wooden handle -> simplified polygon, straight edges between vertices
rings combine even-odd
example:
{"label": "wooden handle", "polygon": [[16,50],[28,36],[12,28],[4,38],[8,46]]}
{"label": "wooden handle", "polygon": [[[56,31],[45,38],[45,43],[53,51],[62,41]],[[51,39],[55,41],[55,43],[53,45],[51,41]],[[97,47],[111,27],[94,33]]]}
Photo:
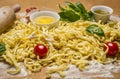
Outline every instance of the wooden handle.
{"label": "wooden handle", "polygon": [[15,13],[19,11],[20,11],[21,8],[19,4],[16,4],[12,6],[12,10],[13,9]]}

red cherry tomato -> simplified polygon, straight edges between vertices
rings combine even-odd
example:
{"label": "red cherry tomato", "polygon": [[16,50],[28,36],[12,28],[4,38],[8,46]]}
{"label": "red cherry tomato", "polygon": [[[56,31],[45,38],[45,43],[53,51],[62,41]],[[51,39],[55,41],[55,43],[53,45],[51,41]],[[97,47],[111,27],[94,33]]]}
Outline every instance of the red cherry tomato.
{"label": "red cherry tomato", "polygon": [[28,14],[31,10],[30,9],[26,9],[26,11]]}
{"label": "red cherry tomato", "polygon": [[38,9],[35,7],[29,7],[31,8],[27,8],[26,11],[28,13],[35,9]]}
{"label": "red cherry tomato", "polygon": [[107,56],[114,56],[118,53],[118,49],[119,49],[117,44],[113,42],[107,42],[105,47],[104,45],[104,50],[106,50],[108,46],[108,51]]}
{"label": "red cherry tomato", "polygon": [[40,57],[42,58],[46,56],[48,51],[47,47],[46,46],[42,44],[39,44],[35,46],[34,49],[34,53]]}

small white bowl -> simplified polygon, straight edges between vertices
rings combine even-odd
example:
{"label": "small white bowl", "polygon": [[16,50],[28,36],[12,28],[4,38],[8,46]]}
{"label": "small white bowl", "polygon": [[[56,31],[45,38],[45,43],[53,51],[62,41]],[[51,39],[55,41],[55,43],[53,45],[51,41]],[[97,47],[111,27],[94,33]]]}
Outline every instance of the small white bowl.
{"label": "small white bowl", "polygon": [[[93,6],[91,9],[92,12],[94,16],[95,21],[99,22],[98,21],[100,20],[104,23],[108,23],[106,22],[110,19],[110,15],[113,13],[113,9],[107,6],[99,5],[97,6]],[[109,14],[99,14],[94,12],[97,10],[103,10],[109,12]]]}
{"label": "small white bowl", "polygon": [[[40,12],[35,12],[30,15],[30,21],[37,25],[42,26],[49,26],[50,28],[54,26],[57,26],[59,22],[60,18],[60,15],[59,17],[58,13],[51,11],[38,11]],[[50,16],[56,18],[56,21],[49,24],[40,24],[35,22],[34,19],[39,16]]]}

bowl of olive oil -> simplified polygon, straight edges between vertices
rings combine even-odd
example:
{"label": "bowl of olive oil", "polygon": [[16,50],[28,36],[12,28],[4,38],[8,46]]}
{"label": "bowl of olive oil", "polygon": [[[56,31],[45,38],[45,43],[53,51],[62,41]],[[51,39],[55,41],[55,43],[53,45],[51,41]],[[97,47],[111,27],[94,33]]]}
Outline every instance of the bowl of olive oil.
{"label": "bowl of olive oil", "polygon": [[101,20],[102,23],[107,23],[109,21],[110,17],[110,16],[113,12],[113,9],[107,6],[99,5],[101,6],[93,6],[91,9],[92,13],[93,13],[95,21],[97,22]]}

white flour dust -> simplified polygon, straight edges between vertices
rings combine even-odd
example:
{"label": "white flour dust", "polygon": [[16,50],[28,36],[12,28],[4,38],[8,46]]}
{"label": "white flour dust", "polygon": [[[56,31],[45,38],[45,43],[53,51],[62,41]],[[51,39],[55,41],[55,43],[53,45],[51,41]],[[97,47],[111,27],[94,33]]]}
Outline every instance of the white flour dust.
{"label": "white flour dust", "polygon": [[[90,61],[89,64],[90,64],[87,68],[86,70],[82,71],[81,71],[74,65],[70,65],[69,69],[66,71],[66,75],[64,79],[90,79],[94,77],[103,77],[110,78],[108,77],[112,78],[115,76],[111,73],[113,72],[117,72],[120,71],[120,64],[119,66],[111,63],[112,64],[108,64],[104,65],[95,61]],[[53,76],[51,77],[56,78],[60,78],[59,74],[55,73],[51,75]]]}
{"label": "white flour dust", "polygon": [[20,73],[15,75],[11,75],[7,73],[7,69],[8,69],[12,68],[7,64],[2,62],[0,62],[0,79],[2,79],[12,77],[23,77],[28,75],[28,73],[26,69],[22,63],[19,63],[20,69],[21,67],[21,72]]}

